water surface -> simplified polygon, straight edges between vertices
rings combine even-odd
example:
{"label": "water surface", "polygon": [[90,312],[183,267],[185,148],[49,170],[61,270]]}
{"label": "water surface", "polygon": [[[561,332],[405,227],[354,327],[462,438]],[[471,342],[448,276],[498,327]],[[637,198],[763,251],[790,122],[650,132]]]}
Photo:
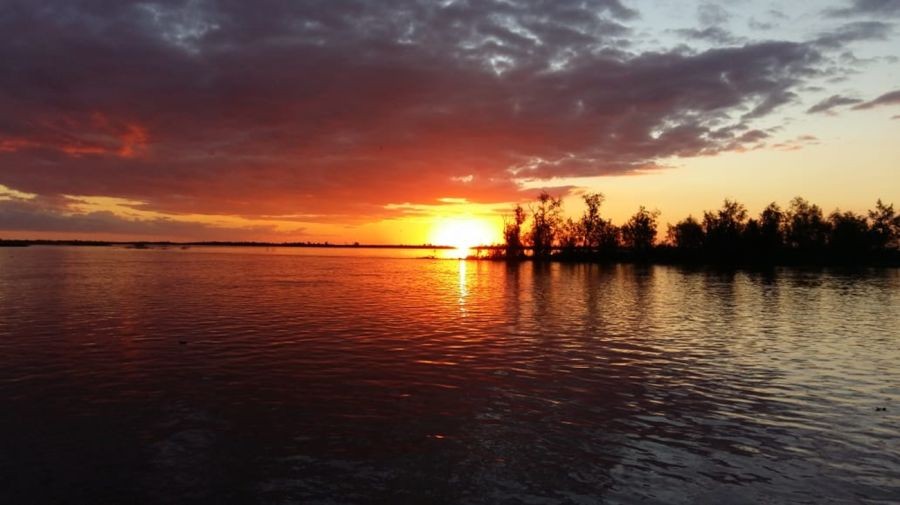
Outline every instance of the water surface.
{"label": "water surface", "polygon": [[900,496],[900,274],[897,270],[728,272],[657,266],[550,265],[414,259],[421,252],[252,249],[129,250],[118,248],[33,247],[0,250],[0,503],[760,503],[896,502]]}

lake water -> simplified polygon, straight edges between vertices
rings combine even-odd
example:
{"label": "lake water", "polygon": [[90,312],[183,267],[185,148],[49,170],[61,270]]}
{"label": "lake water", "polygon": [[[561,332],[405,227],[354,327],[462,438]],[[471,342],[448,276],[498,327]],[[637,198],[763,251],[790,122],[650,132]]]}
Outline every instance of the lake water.
{"label": "lake water", "polygon": [[415,259],[422,251],[214,249],[129,250],[122,248],[35,247],[0,250],[0,504],[313,503],[897,503],[900,489],[900,270],[777,270],[769,272],[726,272],[661,266],[537,264]]}

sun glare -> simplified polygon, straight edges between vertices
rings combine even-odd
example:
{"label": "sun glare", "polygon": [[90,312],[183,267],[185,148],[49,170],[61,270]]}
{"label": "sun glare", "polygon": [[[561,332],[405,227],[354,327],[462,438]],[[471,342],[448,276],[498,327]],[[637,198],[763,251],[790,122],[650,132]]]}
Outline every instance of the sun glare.
{"label": "sun glare", "polygon": [[489,223],[484,220],[472,218],[449,218],[441,221],[435,226],[431,240],[433,244],[454,247],[450,257],[459,258],[466,258],[471,252],[471,247],[490,244],[494,239],[495,231]]}

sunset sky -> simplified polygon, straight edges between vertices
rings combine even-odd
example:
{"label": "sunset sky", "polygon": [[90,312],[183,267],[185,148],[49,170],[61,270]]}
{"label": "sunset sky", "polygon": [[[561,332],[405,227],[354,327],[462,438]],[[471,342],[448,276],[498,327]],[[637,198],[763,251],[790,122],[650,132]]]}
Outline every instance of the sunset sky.
{"label": "sunset sky", "polygon": [[603,213],[619,224],[641,205],[660,209],[662,225],[719,205],[724,197],[737,198],[755,214],[771,200],[784,204],[800,194],[826,209],[864,211],[880,198],[900,205],[900,0],[863,0],[828,2],[537,1],[238,1],[0,0],[0,238],[74,238],[136,240],[237,240],[423,243],[478,219],[486,240],[499,240],[500,216],[516,202],[530,201],[542,189],[564,196],[568,213],[580,214],[579,193],[599,190],[606,195]]}

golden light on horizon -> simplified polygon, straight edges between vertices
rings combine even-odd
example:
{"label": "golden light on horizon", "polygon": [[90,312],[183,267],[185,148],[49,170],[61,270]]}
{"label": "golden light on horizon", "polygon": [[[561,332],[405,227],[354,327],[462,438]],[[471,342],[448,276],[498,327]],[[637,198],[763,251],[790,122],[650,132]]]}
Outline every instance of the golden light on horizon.
{"label": "golden light on horizon", "polygon": [[431,233],[431,243],[436,245],[449,246],[454,248],[451,256],[457,258],[466,258],[470,253],[471,248],[492,243],[497,233],[494,226],[485,219],[466,217],[444,218],[437,222]]}

